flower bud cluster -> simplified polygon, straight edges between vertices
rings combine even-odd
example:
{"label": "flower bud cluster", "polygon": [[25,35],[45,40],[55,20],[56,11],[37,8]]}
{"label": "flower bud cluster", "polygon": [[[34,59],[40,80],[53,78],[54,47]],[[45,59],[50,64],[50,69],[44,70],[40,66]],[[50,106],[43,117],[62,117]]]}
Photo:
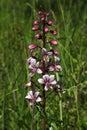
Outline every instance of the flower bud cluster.
{"label": "flower bud cluster", "polygon": [[[59,52],[53,48],[58,45],[58,42],[54,39],[47,40],[47,33],[51,34],[55,36],[57,35],[57,32],[51,28],[51,31],[49,27],[53,25],[53,23],[50,19],[49,21],[48,18],[50,15],[50,13],[43,13],[42,11],[38,11],[37,13],[39,18],[38,19],[34,21],[34,26],[32,27],[32,31],[38,32],[40,32],[35,34],[35,38],[42,41],[41,44],[38,44],[34,43],[28,46],[28,50],[30,51],[30,56],[27,60],[26,63],[28,64],[29,68],[29,82],[25,84],[26,87],[30,87],[31,90],[30,90],[25,98],[29,100],[30,106],[34,105],[35,102],[40,102],[42,97],[42,94],[40,93],[43,88],[45,92],[49,90],[50,89],[54,90],[54,92],[58,93],[59,91],[59,85],[57,80],[56,82],[55,73],[56,72],[58,72],[59,73],[62,69],[60,65],[59,64],[60,59],[59,56]],[[40,89],[38,89],[36,84],[37,82],[42,85],[42,88]],[[40,54],[38,51],[38,56],[33,53],[34,52],[38,50],[39,48],[40,52]],[[34,76],[36,81],[32,80],[34,79]],[[38,76],[35,75],[37,74]],[[36,78],[39,77],[38,79]],[[51,48],[53,49],[50,49]],[[41,58],[38,58],[39,57]],[[36,87],[33,87],[34,86]]]}

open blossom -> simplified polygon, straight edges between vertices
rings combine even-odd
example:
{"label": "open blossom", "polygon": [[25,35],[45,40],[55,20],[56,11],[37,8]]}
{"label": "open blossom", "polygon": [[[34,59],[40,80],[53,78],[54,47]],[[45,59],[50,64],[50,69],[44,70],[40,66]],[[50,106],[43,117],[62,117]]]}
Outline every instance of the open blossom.
{"label": "open blossom", "polygon": [[36,73],[37,73],[41,74],[42,72],[42,71],[39,67],[39,62],[36,62],[36,58],[35,60],[32,61],[32,59],[30,65],[29,64],[29,68],[33,74]]}
{"label": "open blossom", "polygon": [[37,60],[32,57],[29,58],[25,61],[27,62],[25,63],[30,64],[36,61]]}
{"label": "open blossom", "polygon": [[29,100],[30,106],[33,106],[35,102],[40,102],[41,100],[42,99],[38,96],[40,92],[36,91],[38,92],[29,91],[26,97],[25,98]]}
{"label": "open blossom", "polygon": [[57,56],[54,56],[54,60],[56,64],[57,63],[60,61],[60,58]]}
{"label": "open blossom", "polygon": [[49,56],[52,55],[52,51],[48,51],[44,48],[42,48],[43,60],[49,62]]}
{"label": "open blossom", "polygon": [[52,64],[54,65],[52,65],[49,67],[49,71],[55,71],[53,70],[57,71],[61,71],[62,69],[60,65]]}
{"label": "open blossom", "polygon": [[55,76],[54,75],[50,75],[47,74],[43,75],[43,78],[38,79],[38,81],[40,84],[44,84],[46,86],[44,88],[46,92],[48,89],[49,88],[53,88],[57,83],[55,79],[54,81]]}

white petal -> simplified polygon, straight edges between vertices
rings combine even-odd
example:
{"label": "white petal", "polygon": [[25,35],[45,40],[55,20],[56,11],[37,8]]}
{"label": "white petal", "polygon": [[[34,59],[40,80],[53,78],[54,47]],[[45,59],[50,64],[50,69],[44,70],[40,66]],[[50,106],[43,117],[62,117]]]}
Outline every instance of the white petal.
{"label": "white petal", "polygon": [[59,62],[60,60],[60,58],[56,56],[54,56],[55,62]]}
{"label": "white petal", "polygon": [[54,80],[55,81],[51,82],[52,85],[56,85],[58,83]]}
{"label": "white petal", "polygon": [[29,76],[29,78],[32,78],[34,75],[34,73],[30,73]]}
{"label": "white petal", "polygon": [[36,100],[36,102],[40,102],[41,100],[41,98],[39,96]]}
{"label": "white petal", "polygon": [[31,107],[34,103],[32,102],[31,102],[29,103]]}
{"label": "white petal", "polygon": [[36,63],[36,59],[32,59],[31,61],[31,65],[35,65]]}
{"label": "white petal", "polygon": [[31,63],[29,66],[30,69],[33,69],[33,67]]}
{"label": "white petal", "polygon": [[37,66],[39,66],[39,62],[37,62]]}
{"label": "white petal", "polygon": [[41,84],[44,84],[44,80],[41,78],[39,80],[38,78],[38,82]]}
{"label": "white petal", "polygon": [[24,98],[29,99],[28,95]]}
{"label": "white petal", "polygon": [[24,85],[27,86],[25,87],[31,86],[31,82],[28,83]]}
{"label": "white petal", "polygon": [[40,92],[36,92],[34,94],[36,98],[38,96]]}
{"label": "white petal", "polygon": [[48,87],[46,85],[44,89],[46,92],[48,89]]}
{"label": "white petal", "polygon": [[42,73],[42,70],[41,69],[37,69],[37,73],[40,74]]}
{"label": "white petal", "polygon": [[24,98],[31,99],[33,98],[33,91],[29,91],[26,97]]}
{"label": "white petal", "polygon": [[28,95],[24,98],[28,99],[32,99],[33,98],[29,95]]}
{"label": "white petal", "polygon": [[44,56],[47,52],[48,51],[44,48],[42,48],[42,53]]}
{"label": "white petal", "polygon": [[49,56],[53,54],[52,53],[51,51],[47,53]]}
{"label": "white petal", "polygon": [[46,81],[50,79],[48,78],[50,78],[48,74],[44,74],[46,75],[43,75],[43,80],[45,81],[46,79]]}
{"label": "white petal", "polygon": [[55,65],[56,72],[57,71],[61,71],[62,69],[60,65]]}
{"label": "white petal", "polygon": [[50,75],[50,82],[52,82],[53,81],[55,76],[54,75]]}
{"label": "white petal", "polygon": [[49,69],[49,71],[54,71],[54,66],[50,66]]}

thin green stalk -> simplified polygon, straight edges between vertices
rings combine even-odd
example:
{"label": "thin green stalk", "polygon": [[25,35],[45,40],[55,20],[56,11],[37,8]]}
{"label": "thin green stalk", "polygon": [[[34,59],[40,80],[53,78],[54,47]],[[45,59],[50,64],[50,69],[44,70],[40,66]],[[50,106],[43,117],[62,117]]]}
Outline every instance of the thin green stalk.
{"label": "thin green stalk", "polygon": [[[63,119],[62,112],[62,96],[60,92],[59,95],[59,104],[60,116],[60,121],[64,120]],[[57,82],[59,79],[58,73],[57,72],[56,74]],[[62,123],[61,124],[62,126]]]}
{"label": "thin green stalk", "polygon": [[32,107],[32,119],[31,130],[34,130],[34,104]]}
{"label": "thin green stalk", "polygon": [[76,86],[75,93],[75,98],[76,104],[77,116],[77,126],[79,130],[81,130],[80,123],[79,115],[78,104],[78,97],[77,88]]}

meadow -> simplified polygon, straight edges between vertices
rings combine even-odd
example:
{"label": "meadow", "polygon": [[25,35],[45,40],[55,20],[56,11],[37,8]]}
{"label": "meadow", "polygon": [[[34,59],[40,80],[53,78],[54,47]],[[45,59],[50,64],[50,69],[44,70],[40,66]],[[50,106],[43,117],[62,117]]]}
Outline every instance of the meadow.
{"label": "meadow", "polygon": [[47,126],[47,130],[87,130],[87,1],[85,0],[26,0],[0,0],[0,130],[42,130],[42,125],[43,114],[39,108],[35,108],[34,117],[35,119],[33,129],[32,128],[32,120],[31,109],[27,102],[25,98],[27,91],[23,85],[28,81],[28,69],[26,65],[26,60],[29,56],[29,53],[27,47],[29,44],[37,42],[35,38],[34,39],[34,34],[31,29],[34,21],[37,17],[37,11],[40,10],[44,12],[50,12],[50,19],[54,22],[55,28],[58,33],[57,40],[59,43],[58,50],[60,55],[61,61],[60,63],[62,67],[62,71],[60,76],[60,80],[64,83],[62,90],[63,89],[65,93],[60,94],[56,94],[49,95],[49,99],[47,102],[47,113],[48,117],[47,118],[48,122]]}

